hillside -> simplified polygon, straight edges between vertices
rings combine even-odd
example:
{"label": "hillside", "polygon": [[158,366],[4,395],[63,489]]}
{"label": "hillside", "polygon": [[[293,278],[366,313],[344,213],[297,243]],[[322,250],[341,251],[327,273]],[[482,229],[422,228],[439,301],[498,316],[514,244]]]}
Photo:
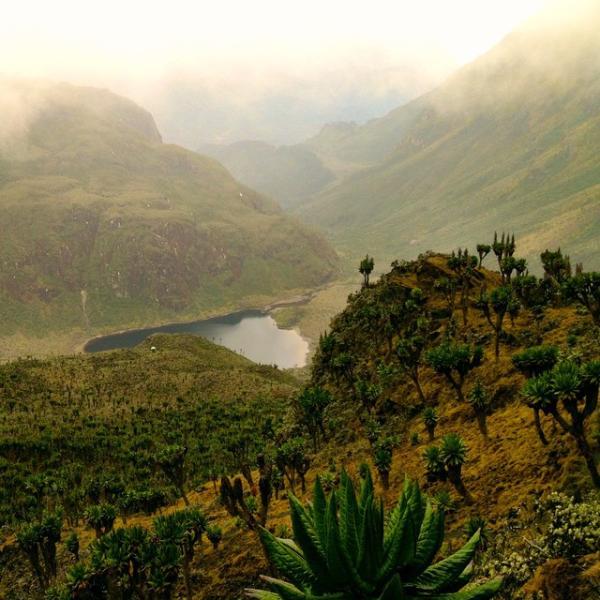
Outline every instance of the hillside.
{"label": "hillside", "polygon": [[584,15],[574,7],[573,15],[555,22],[551,14],[538,17],[513,33],[484,56],[459,71],[442,86],[381,118],[362,126],[331,126],[309,142],[309,147],[326,161],[362,168],[299,209],[303,217],[326,228],[341,249],[355,257],[368,252],[386,259],[425,251],[435,238],[437,248],[448,249],[460,242],[472,247],[478,234],[506,228],[519,235],[524,252],[529,258],[560,241],[569,246],[573,257],[593,269],[599,266],[600,194],[600,134],[600,47],[597,34],[600,14],[597,3],[589,2]]}
{"label": "hillside", "polygon": [[67,85],[3,80],[1,93],[10,117],[0,132],[0,205],[3,216],[0,226],[0,316],[3,337],[20,334],[32,337],[78,331],[80,339],[102,331],[183,319],[263,302],[298,289],[313,287],[330,278],[336,269],[336,254],[321,236],[283,213],[276,204],[234,180],[217,161],[162,142],[151,115],[131,102],[106,91]]}
{"label": "hillside", "polygon": [[[26,516],[34,507],[28,503],[29,481],[38,474],[60,483],[62,492],[68,492],[75,512],[85,486],[95,477],[124,480],[129,488],[167,487],[158,474],[147,470],[152,454],[162,445],[179,443],[189,445],[190,458],[196,466],[188,473],[200,482],[221,471],[233,459],[226,447],[250,435],[257,438],[247,442],[250,461],[259,438],[252,429],[252,423],[261,428],[264,421],[276,422],[285,411],[287,397],[297,389],[298,383],[294,377],[275,368],[256,364],[233,352],[196,336],[156,334],[134,349],[55,358],[46,360],[24,359],[0,365],[0,383],[3,419],[0,434],[0,455],[5,459],[10,456],[10,467],[4,459],[1,476],[1,526]],[[141,452],[136,461],[131,462],[131,452]],[[57,452],[62,457],[57,465]],[[43,440],[36,449],[37,440]]]}
{"label": "hillside", "polygon": [[[320,339],[308,391],[276,369],[254,365],[230,352],[189,336],[157,336],[134,350],[42,361],[17,361],[1,367],[2,395],[1,464],[4,538],[0,555],[0,593],[10,588],[15,599],[30,597],[36,587],[12,531],[20,531],[17,522],[39,519],[42,508],[64,507],[62,541],[57,544],[60,582],[70,572],[69,586],[83,590],[124,560],[118,549],[120,531],[136,532],[135,526],[151,529],[156,517],[185,509],[179,495],[201,509],[208,519],[207,534],[218,528],[220,540],[213,549],[204,537],[190,563],[193,598],[222,599],[240,598],[245,586],[265,587],[257,575],[269,572],[255,531],[267,478],[273,486],[268,504],[268,528],[282,538],[291,535],[287,498],[291,491],[307,501],[317,474],[328,489],[338,489],[343,469],[357,479],[362,463],[372,464],[378,488],[388,509],[395,504],[407,474],[446,512],[446,541],[437,553],[441,559],[465,543],[465,527],[483,518],[486,542],[474,560],[477,582],[499,572],[506,578],[502,599],[516,600],[543,591],[545,600],[594,600],[598,588],[600,500],[573,437],[562,430],[549,413],[539,415],[548,444],[542,442],[534,425],[533,412],[521,392],[526,381],[512,357],[539,344],[558,348],[560,361],[574,366],[600,359],[597,327],[587,309],[560,296],[550,270],[544,282],[513,274],[512,290],[527,289],[519,281],[551,292],[539,306],[523,299],[504,324],[497,361],[494,356],[494,334],[481,309],[480,291],[502,288],[501,275],[485,267],[472,267],[463,278],[454,256],[427,254],[414,261],[398,263],[377,281],[350,295],[346,308],[332,320],[330,331]],[[445,375],[434,370],[427,353],[446,342],[482,347],[482,356],[467,369],[463,394],[471,399],[474,388],[482,384],[487,399],[484,431],[472,401],[460,401]],[[430,446],[443,446],[447,434],[458,434],[464,444],[461,481],[468,493],[433,469],[424,456]],[[114,533],[105,533],[97,542],[83,510],[100,499],[117,507]],[[176,490],[160,467],[165,444],[185,445],[181,484]],[[420,347],[421,398],[410,375],[410,359],[397,351],[411,338],[410,348]],[[228,512],[226,482],[238,473],[244,503],[237,513]],[[165,508],[127,503],[139,490],[163,492]],[[597,462],[600,425],[597,408],[586,421],[587,435]],[[79,538],[81,566],[77,566],[65,542],[74,530]],[[168,588],[167,599],[185,593],[181,575]],[[431,440],[424,418],[432,408],[437,418]],[[572,506],[562,497],[548,497],[553,491],[576,495],[578,503]],[[455,305],[445,290],[452,280],[456,286]],[[253,470],[261,454],[270,467]],[[548,519],[557,506],[561,511],[549,530]],[[300,488],[299,474],[306,478],[306,492]],[[215,482],[223,474],[220,495]],[[59,598],[79,597],[74,592]]]}
{"label": "hillside", "polygon": [[286,209],[299,204],[322,189],[335,178],[332,172],[327,169],[310,149],[302,145],[286,146],[274,146],[263,142],[253,141],[245,141],[224,146],[212,145],[202,146],[199,151],[220,161],[232,174],[237,180],[262,193],[276,200]]}

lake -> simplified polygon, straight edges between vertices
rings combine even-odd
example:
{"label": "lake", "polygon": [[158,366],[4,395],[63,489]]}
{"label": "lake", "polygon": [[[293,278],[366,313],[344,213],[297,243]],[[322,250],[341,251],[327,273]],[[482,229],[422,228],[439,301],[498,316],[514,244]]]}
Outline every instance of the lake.
{"label": "lake", "polygon": [[258,310],[247,310],[220,317],[188,323],[181,323],[143,329],[132,330],[91,339],[84,347],[84,352],[95,352],[134,347],[155,333],[189,333],[201,336],[215,343],[226,347],[257,363],[274,364],[281,368],[301,367],[305,365],[308,352],[308,342],[295,331],[280,329],[273,318],[268,314]]}

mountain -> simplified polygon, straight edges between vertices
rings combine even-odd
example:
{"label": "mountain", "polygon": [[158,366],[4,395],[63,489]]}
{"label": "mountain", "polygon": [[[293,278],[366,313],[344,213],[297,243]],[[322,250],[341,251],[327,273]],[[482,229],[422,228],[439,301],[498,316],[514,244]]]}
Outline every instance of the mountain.
{"label": "mountain", "polygon": [[275,199],[285,208],[295,206],[321,190],[336,177],[326,168],[314,152],[303,145],[283,146],[275,146],[261,141],[243,141],[228,145],[209,145],[201,147],[199,151],[220,161],[232,174],[236,179],[258,191]]}
{"label": "mountain", "polygon": [[283,213],[275,203],[234,180],[221,163],[173,145],[163,144],[151,115],[132,102],[104,90],[45,82],[0,81],[0,105],[7,116],[0,130],[0,318],[3,336],[19,333],[62,333],[76,329],[89,332],[167,321],[258,302],[292,290],[315,286],[332,276],[336,269],[336,254],[322,236]]}
{"label": "mountain", "polygon": [[301,216],[328,229],[338,246],[353,257],[370,253],[385,259],[415,254],[435,245],[446,250],[465,240],[471,247],[498,229],[514,230],[526,255],[530,257],[551,246],[568,245],[574,258],[591,268],[600,266],[600,59],[600,7],[590,2],[570,17],[544,13],[507,37],[497,47],[462,69],[440,87],[379,119],[360,127],[339,125],[326,128],[307,145],[329,165],[334,161],[354,172],[298,209]]}

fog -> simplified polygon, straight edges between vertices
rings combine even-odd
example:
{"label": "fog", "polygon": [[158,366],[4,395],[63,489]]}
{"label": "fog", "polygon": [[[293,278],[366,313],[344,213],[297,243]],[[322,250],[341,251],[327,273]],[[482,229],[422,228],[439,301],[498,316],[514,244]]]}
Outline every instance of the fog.
{"label": "fog", "polygon": [[[364,121],[379,115],[442,82],[453,70],[484,52],[529,17],[551,4],[550,0],[447,0],[346,2],[340,0],[293,2],[265,0],[250,3],[232,0],[216,3],[175,0],[168,3],[109,0],[99,3],[58,0],[52,3],[25,1],[4,8],[0,28],[0,75],[45,78],[108,88],[134,99],[153,113],[165,139],[195,148],[205,143],[221,143],[247,139],[261,139],[276,143],[294,143],[315,134],[325,122],[339,120]],[[15,97],[0,100],[0,107],[16,104]],[[22,119],[3,128],[22,126]]]}

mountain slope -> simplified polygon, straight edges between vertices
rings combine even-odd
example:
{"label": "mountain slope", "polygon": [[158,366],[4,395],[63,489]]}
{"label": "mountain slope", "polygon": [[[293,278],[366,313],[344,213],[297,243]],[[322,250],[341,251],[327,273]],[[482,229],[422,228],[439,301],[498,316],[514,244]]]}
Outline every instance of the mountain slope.
{"label": "mountain slope", "polygon": [[278,206],[234,180],[218,162],[175,146],[162,144],[152,117],[133,103],[105,91],[50,84],[3,82],[0,97],[13,100],[7,103],[15,125],[0,136],[0,205],[3,217],[0,223],[0,318],[3,336],[19,331],[44,332],[84,328],[89,332],[181,318],[258,301],[289,290],[318,285],[336,270],[336,254],[321,236],[282,213]]}
{"label": "mountain slope", "polygon": [[260,141],[242,141],[227,146],[210,145],[199,148],[201,152],[217,159],[241,182],[264,194],[276,199],[283,207],[291,207],[300,203],[311,195],[320,191],[335,178],[332,172],[324,166],[318,157],[307,147],[300,145],[277,147]]}
{"label": "mountain slope", "polygon": [[[600,9],[590,2],[585,15],[555,24],[550,17],[538,18],[511,35],[490,52],[456,74],[441,87],[380,119],[348,133],[326,146],[322,140],[311,142],[313,148],[337,157],[340,161],[359,161],[372,165],[326,191],[299,211],[306,218],[327,227],[341,247],[356,256],[368,252],[388,258],[424,250],[434,243],[446,249],[465,241],[471,246],[495,229],[513,229],[520,237],[524,252],[530,256],[551,245],[568,245],[575,259],[582,260],[590,267],[599,267],[600,188],[600,42],[596,33],[600,24]],[[377,146],[388,156],[382,160],[376,153]]]}

